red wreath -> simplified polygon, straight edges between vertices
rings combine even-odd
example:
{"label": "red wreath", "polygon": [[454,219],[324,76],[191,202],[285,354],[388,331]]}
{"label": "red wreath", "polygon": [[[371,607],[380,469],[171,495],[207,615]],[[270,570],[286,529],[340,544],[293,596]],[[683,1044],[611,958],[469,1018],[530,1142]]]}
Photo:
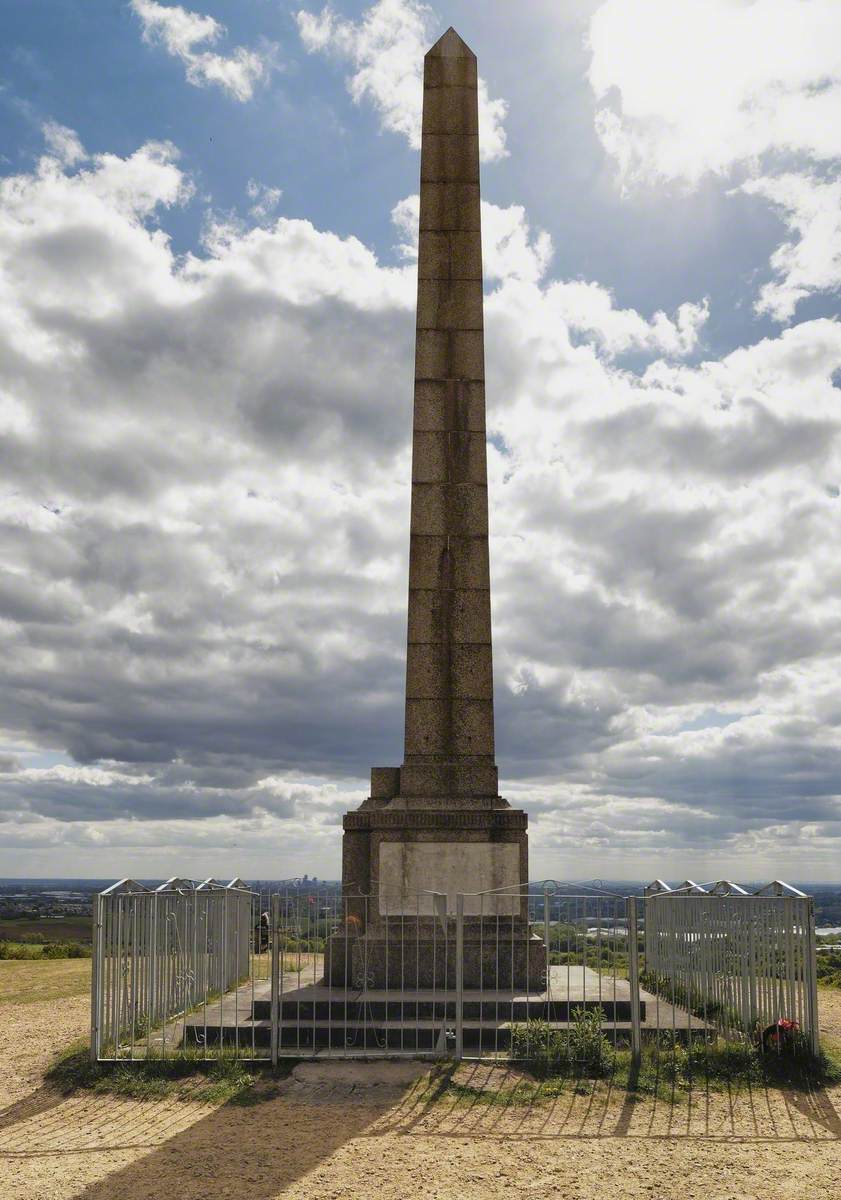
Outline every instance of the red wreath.
{"label": "red wreath", "polygon": [[794,1041],[796,1035],[799,1031],[799,1025],[796,1021],[782,1017],[764,1029],[762,1035],[762,1050],[774,1050],[778,1051],[790,1048]]}

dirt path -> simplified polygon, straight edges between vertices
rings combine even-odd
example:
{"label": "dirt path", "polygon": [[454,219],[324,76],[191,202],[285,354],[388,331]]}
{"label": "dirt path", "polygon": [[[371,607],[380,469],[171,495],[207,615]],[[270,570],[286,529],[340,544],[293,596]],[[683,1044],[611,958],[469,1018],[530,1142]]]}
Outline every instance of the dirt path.
{"label": "dirt path", "polygon": [[831,988],[822,988],[819,992],[819,1026],[821,1038],[829,1041],[841,1049],[841,989]]}
{"label": "dirt path", "polygon": [[0,1017],[0,1110],[25,1097],[41,1085],[43,1074],[52,1061],[58,1049],[76,1040],[88,1031],[90,1018],[90,1004],[87,996],[74,996],[57,1001],[48,1000],[16,1005],[1,1002]]}
{"label": "dirt path", "polygon": [[[606,1192],[616,1200],[646,1197],[689,1200],[835,1200],[841,1193],[841,1087],[809,1094],[745,1089],[734,1095],[698,1093],[691,1101],[631,1100],[602,1086],[589,1095],[570,1092],[545,1103],[524,1107],[434,1100],[422,1083],[407,1093],[330,1071],[331,1063],[300,1069],[281,1095],[248,1108],[231,1104],[217,1108],[180,1101],[135,1102],[80,1094],[66,1099],[34,1086],[48,1047],[85,1031],[88,1010],[84,998],[4,1008],[0,1057],[14,1050],[13,1083],[5,1079],[0,1115],[0,1199],[12,1200],[156,1200],[172,1194],[182,1200],[279,1200],[487,1200],[491,1197],[564,1197],[568,1200],[595,1200]],[[837,1037],[841,1031],[841,992],[822,995],[822,1027]],[[488,1069],[463,1065],[460,1079],[480,1087]]]}

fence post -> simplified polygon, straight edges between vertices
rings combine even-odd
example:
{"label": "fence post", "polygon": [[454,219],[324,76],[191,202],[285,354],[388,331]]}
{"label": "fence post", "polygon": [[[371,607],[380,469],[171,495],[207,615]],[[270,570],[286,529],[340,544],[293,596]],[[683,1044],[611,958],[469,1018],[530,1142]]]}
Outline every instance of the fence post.
{"label": "fence post", "polygon": [[757,979],[757,960],[755,927],[757,918],[757,910],[752,898],[746,898],[743,902],[744,908],[748,915],[748,955],[749,1021],[745,1032],[750,1036],[757,1024],[758,1018]]}
{"label": "fence post", "polygon": [[101,1003],[102,926],[102,911],[103,899],[102,895],[95,895],[94,902],[93,938],[91,985],[91,1012],[90,1057],[92,1063],[96,1063],[99,1057],[101,1034],[100,1009]]}
{"label": "fence post", "polygon": [[271,969],[271,994],[270,1017],[271,1059],[273,1067],[277,1067],[278,1061],[279,1035],[279,976],[280,954],[279,919],[279,895],[276,893],[271,896],[270,909]]}
{"label": "fence post", "polygon": [[455,948],[456,964],[456,1003],[455,1058],[460,1061],[463,1056],[463,999],[464,951],[464,894],[458,894],[456,900],[456,944]]}
{"label": "fence post", "polygon": [[810,1047],[813,1055],[817,1057],[820,1052],[820,1045],[818,1015],[817,978],[816,943],[814,905],[814,899],[810,896],[806,902],[806,953],[805,958],[807,974],[807,997],[809,1020],[809,1031]]}
{"label": "fence post", "polygon": [[628,896],[626,900],[628,936],[628,967],[630,991],[631,1025],[631,1051],[633,1065],[638,1066],[641,1059],[641,1032],[638,946],[637,925],[637,900],[635,896]]}
{"label": "fence post", "polygon": [[157,891],[152,893],[151,908],[152,936],[150,954],[150,983],[152,995],[149,1020],[152,1026],[156,1025],[160,999],[160,973],[159,950],[159,896]]}

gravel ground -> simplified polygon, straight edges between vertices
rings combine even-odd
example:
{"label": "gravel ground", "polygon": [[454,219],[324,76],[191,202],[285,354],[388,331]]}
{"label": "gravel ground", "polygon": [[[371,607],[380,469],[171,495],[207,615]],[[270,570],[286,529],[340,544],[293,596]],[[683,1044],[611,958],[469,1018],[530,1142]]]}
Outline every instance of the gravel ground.
{"label": "gravel ground", "polygon": [[[173,1100],[139,1102],[84,1095],[62,1098],[37,1084],[51,1051],[86,1030],[88,1008],[84,997],[60,1001],[5,1007],[0,1028],[0,1060],[11,1063],[0,1092],[0,1197],[4,1200],[156,1200],[172,1194],[182,1200],[278,1200],[345,1200],[485,1200],[490,1197],[564,1197],[568,1200],[598,1200],[607,1191],[618,1200],[645,1197],[690,1200],[836,1200],[841,1193],[841,1087],[810,1094],[744,1089],[736,1095],[698,1093],[690,1101],[638,1101],[600,1086],[591,1094],[570,1094],[530,1107],[430,1101],[422,1080],[409,1091],[380,1064],[350,1073],[338,1063],[301,1066],[277,1096],[253,1107],[200,1105]],[[475,1086],[502,1088],[516,1080],[502,1072],[463,1065],[459,1078]],[[829,1036],[841,1037],[841,991],[822,994],[822,1025]]]}
{"label": "gravel ground", "polygon": [[[87,996],[75,996],[55,1001],[41,1001],[19,1005],[3,1003],[0,1020],[0,1111],[39,1088],[43,1074],[58,1050],[85,1034],[89,1028],[90,1004]],[[4,1121],[0,1115],[0,1130]]]}

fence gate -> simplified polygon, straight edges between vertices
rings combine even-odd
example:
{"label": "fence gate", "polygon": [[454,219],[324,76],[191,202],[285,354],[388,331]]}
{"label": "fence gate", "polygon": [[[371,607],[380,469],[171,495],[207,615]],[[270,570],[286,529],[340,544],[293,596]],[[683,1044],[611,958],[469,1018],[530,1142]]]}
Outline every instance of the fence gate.
{"label": "fence gate", "polygon": [[628,978],[628,905],[625,898],[607,893],[564,893],[552,884],[535,891],[507,890],[449,897],[432,891],[418,894],[407,908],[405,898],[349,896],[327,905],[314,895],[275,894],[271,905],[272,976],[270,993],[258,1003],[258,1015],[270,1019],[272,1057],[318,1055],[349,1057],[379,1055],[484,1058],[528,1057],[534,1022],[550,1023],[559,1032],[571,1029],[581,1013],[598,1013],[612,1042],[630,1041],[639,1017],[635,986]]}

